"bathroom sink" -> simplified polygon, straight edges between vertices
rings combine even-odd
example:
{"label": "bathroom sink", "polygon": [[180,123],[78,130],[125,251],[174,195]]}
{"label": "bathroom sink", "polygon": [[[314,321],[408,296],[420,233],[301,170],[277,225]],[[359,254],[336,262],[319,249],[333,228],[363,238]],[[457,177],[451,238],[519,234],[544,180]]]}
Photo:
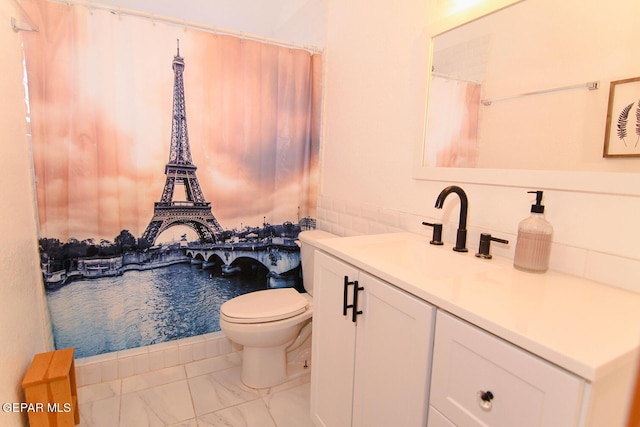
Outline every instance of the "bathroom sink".
{"label": "bathroom sink", "polygon": [[397,278],[406,277],[408,281],[421,280],[440,280],[471,276],[490,271],[503,266],[504,261],[500,259],[485,260],[475,257],[473,249],[466,253],[454,252],[451,245],[438,246],[430,245],[427,237],[412,233],[392,233],[385,234],[361,236],[331,239],[324,242],[331,252],[338,251],[343,259],[351,260],[354,264],[373,272],[379,272],[381,278],[390,274]]}

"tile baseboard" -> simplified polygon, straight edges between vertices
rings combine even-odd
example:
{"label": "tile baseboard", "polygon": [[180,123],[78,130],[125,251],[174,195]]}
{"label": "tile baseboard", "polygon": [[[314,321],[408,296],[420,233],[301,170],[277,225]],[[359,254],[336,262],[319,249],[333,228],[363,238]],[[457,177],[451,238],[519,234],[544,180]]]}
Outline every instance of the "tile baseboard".
{"label": "tile baseboard", "polygon": [[77,359],[75,361],[77,385],[79,387],[125,378],[170,367],[221,356],[226,354],[240,351],[241,347],[228,339],[223,332],[214,332],[212,333],[146,346]]}

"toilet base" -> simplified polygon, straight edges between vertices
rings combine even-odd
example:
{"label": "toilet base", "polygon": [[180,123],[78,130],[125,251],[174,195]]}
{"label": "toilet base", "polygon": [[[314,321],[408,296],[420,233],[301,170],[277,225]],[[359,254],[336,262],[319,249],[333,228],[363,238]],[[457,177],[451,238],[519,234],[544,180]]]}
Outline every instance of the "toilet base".
{"label": "toilet base", "polygon": [[242,354],[242,362],[241,381],[250,388],[269,388],[287,381],[287,367],[286,348],[290,343],[281,346],[269,348],[270,347],[250,347],[244,346]]}

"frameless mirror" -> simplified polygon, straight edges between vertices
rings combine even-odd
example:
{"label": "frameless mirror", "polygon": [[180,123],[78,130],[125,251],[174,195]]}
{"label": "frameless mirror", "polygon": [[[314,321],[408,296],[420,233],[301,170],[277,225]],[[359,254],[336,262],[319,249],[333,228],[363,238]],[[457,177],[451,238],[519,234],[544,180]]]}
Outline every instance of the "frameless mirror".
{"label": "frameless mirror", "polygon": [[420,144],[416,158],[415,177],[425,179],[640,195],[640,158],[603,158],[610,81],[640,76],[640,58],[632,53],[639,33],[634,26],[631,12],[618,13],[629,8],[626,0],[614,0],[605,7],[576,0],[559,2],[552,0],[500,0],[483,3],[428,26],[430,41],[428,98],[424,140]]}

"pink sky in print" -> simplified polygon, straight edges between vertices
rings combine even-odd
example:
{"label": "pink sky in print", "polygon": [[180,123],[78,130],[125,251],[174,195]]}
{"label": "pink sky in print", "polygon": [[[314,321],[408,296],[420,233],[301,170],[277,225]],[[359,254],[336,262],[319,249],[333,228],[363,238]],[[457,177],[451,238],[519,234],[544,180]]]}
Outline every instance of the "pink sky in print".
{"label": "pink sky in print", "polygon": [[[174,73],[171,66],[180,39],[180,54],[185,60],[184,81],[188,130],[192,159],[205,199],[211,203],[213,214],[225,229],[262,225],[263,217],[272,224],[298,220],[298,216],[315,216],[318,151],[318,119],[309,120],[309,104],[319,111],[318,93],[311,90],[310,78],[317,84],[320,79],[320,60],[305,52],[128,17],[117,17],[106,11],[89,11],[83,7],[28,1],[24,3],[42,30],[25,36],[31,110],[34,158],[41,237],[112,240],[124,228],[139,238],[152,218],[154,202],[159,201],[166,179],[164,169],[170,154]],[[178,186],[173,200],[184,200]]]}

